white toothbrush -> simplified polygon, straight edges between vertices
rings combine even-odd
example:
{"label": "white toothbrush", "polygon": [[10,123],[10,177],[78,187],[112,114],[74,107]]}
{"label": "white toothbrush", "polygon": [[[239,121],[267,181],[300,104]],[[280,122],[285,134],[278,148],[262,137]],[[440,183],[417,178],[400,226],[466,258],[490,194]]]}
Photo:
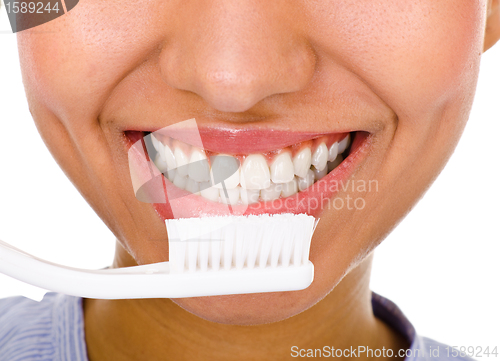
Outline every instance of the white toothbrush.
{"label": "white toothbrush", "polygon": [[314,217],[303,214],[266,215],[256,216],[241,216],[213,217],[167,220],[166,224],[169,237],[169,255],[170,261],[125,268],[97,270],[87,270],[68,267],[56,264],[37,258],[0,241],[0,272],[22,281],[48,290],[86,298],[110,299],[159,298],[175,298],[299,290],[306,288],[313,282],[314,266],[309,260],[310,241],[316,224]]}

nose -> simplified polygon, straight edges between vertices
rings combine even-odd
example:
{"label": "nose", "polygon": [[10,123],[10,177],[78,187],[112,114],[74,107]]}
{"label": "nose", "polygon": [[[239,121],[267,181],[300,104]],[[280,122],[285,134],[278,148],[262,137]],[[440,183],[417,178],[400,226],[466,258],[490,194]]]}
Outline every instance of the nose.
{"label": "nose", "polygon": [[175,19],[160,55],[160,69],[164,81],[171,87],[192,92],[203,98],[212,107],[223,112],[243,112],[251,108],[260,101],[273,95],[299,91],[307,85],[313,76],[315,65],[315,55],[302,30],[299,20],[289,15],[300,13],[295,9],[283,9],[294,5],[295,1],[241,0],[200,0],[187,2],[188,6],[181,4],[175,11]]}

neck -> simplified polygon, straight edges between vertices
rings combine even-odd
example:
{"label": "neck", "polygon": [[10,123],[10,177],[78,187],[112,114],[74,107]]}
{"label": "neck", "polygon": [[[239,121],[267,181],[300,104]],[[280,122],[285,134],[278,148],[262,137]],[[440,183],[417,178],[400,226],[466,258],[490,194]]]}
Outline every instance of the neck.
{"label": "neck", "polygon": [[[252,326],[242,326],[213,323],[195,316],[181,308],[169,299],[109,300],[84,299],[85,329],[88,353],[90,361],[113,360],[159,360],[172,359],[207,360],[280,360],[289,359],[300,350],[315,349],[322,349],[326,346],[344,349],[352,347],[365,346],[375,349],[392,348],[397,355],[397,350],[408,346],[403,338],[373,316],[371,305],[371,293],[369,289],[369,279],[371,264],[371,256],[350,272],[321,302],[297,315],[279,322]],[[118,251],[115,265],[124,263],[126,257]]]}

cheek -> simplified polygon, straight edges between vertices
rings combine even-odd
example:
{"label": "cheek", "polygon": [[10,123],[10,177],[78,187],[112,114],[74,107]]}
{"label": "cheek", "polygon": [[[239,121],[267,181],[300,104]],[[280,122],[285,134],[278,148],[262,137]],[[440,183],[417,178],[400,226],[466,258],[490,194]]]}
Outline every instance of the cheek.
{"label": "cheek", "polygon": [[67,15],[31,30],[18,33],[18,41],[23,77],[28,95],[44,105],[61,120],[76,119],[80,121],[89,119],[96,120],[100,110],[112,92],[114,87],[132,70],[145,60],[158,44],[158,40],[152,32],[144,31],[153,5],[145,2],[129,4],[95,1],[82,1]]}
{"label": "cheek", "polygon": [[409,117],[414,119],[428,112],[434,112],[448,100],[472,95],[479,63],[484,25],[485,1],[441,1],[437,2],[428,0],[416,2],[385,0],[381,2],[363,1],[338,2],[327,11],[315,9],[311,11],[311,21],[314,25],[315,41],[319,49],[329,57],[337,59],[344,66],[360,77],[400,118]]}

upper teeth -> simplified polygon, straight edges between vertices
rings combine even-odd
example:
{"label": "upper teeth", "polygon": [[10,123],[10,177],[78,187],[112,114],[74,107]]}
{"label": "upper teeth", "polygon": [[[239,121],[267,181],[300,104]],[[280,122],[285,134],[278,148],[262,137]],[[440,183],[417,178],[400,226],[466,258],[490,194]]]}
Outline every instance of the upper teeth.
{"label": "upper teeth", "polygon": [[252,154],[247,156],[241,168],[241,177],[240,182],[242,187],[246,189],[264,189],[270,187],[270,171],[265,157],[261,154]]}
{"label": "upper teeth", "polygon": [[347,136],[338,143],[338,153],[342,153],[346,150],[350,143],[350,138],[351,137]]}
{"label": "upper teeth", "polygon": [[212,183],[217,188],[222,189],[222,179],[224,182],[224,186],[228,189],[233,189],[237,187],[240,182],[240,168],[239,161],[235,158],[231,156],[221,154],[216,156],[212,158],[212,165],[210,174]]}
{"label": "upper teeth", "polygon": [[174,154],[177,166],[176,168],[178,173],[182,176],[187,176],[188,174],[188,169],[187,165],[189,164],[189,160],[187,156],[180,147],[176,147],[174,151]]}
{"label": "upper teeth", "polygon": [[308,174],[307,173],[311,166],[311,150],[308,146],[296,154],[293,160],[295,174],[299,177],[304,177]]}
{"label": "upper teeth", "polygon": [[199,195],[211,201],[229,204],[249,204],[258,202],[259,200],[268,201],[283,197],[288,197],[306,189],[319,180],[341,163],[343,159],[342,153],[349,147],[350,139],[349,134],[339,142],[335,142],[327,147],[327,140],[318,142],[313,153],[311,143],[304,144],[292,158],[292,149],[284,149],[270,161],[262,154],[251,154],[243,157],[242,165],[238,158],[230,155],[219,154],[210,157],[210,165],[205,151],[178,141],[169,139],[164,142],[160,141],[151,133],[151,140],[156,151],[155,164],[175,186]]}
{"label": "upper teeth", "polygon": [[[161,143],[157,141],[160,147],[159,154],[162,155],[163,153],[163,158],[165,161],[169,170],[171,169],[175,169],[177,166],[176,159],[174,154],[171,149],[168,145],[164,145]],[[154,139],[154,137],[152,134],[152,139]],[[160,148],[163,147],[163,149]]]}
{"label": "upper teeth", "polygon": [[327,165],[328,155],[328,150],[325,144],[326,143],[321,143],[316,149],[312,157],[312,162],[311,160],[312,165],[314,165],[316,169],[321,170],[325,169],[326,165]]}
{"label": "upper teeth", "polygon": [[294,166],[290,154],[288,152],[280,154],[276,157],[272,163],[271,168],[271,178],[272,182],[277,183],[285,183],[293,180],[294,176]]}
{"label": "upper teeth", "polygon": [[196,148],[192,150],[189,162],[188,171],[188,176],[193,180],[197,182],[206,182],[210,180],[210,169],[205,152],[204,152]]}
{"label": "upper teeth", "polygon": [[[339,152],[339,143],[335,142],[330,148],[328,152],[328,160],[329,162],[333,162],[336,158]],[[341,151],[340,153],[342,153]]]}

